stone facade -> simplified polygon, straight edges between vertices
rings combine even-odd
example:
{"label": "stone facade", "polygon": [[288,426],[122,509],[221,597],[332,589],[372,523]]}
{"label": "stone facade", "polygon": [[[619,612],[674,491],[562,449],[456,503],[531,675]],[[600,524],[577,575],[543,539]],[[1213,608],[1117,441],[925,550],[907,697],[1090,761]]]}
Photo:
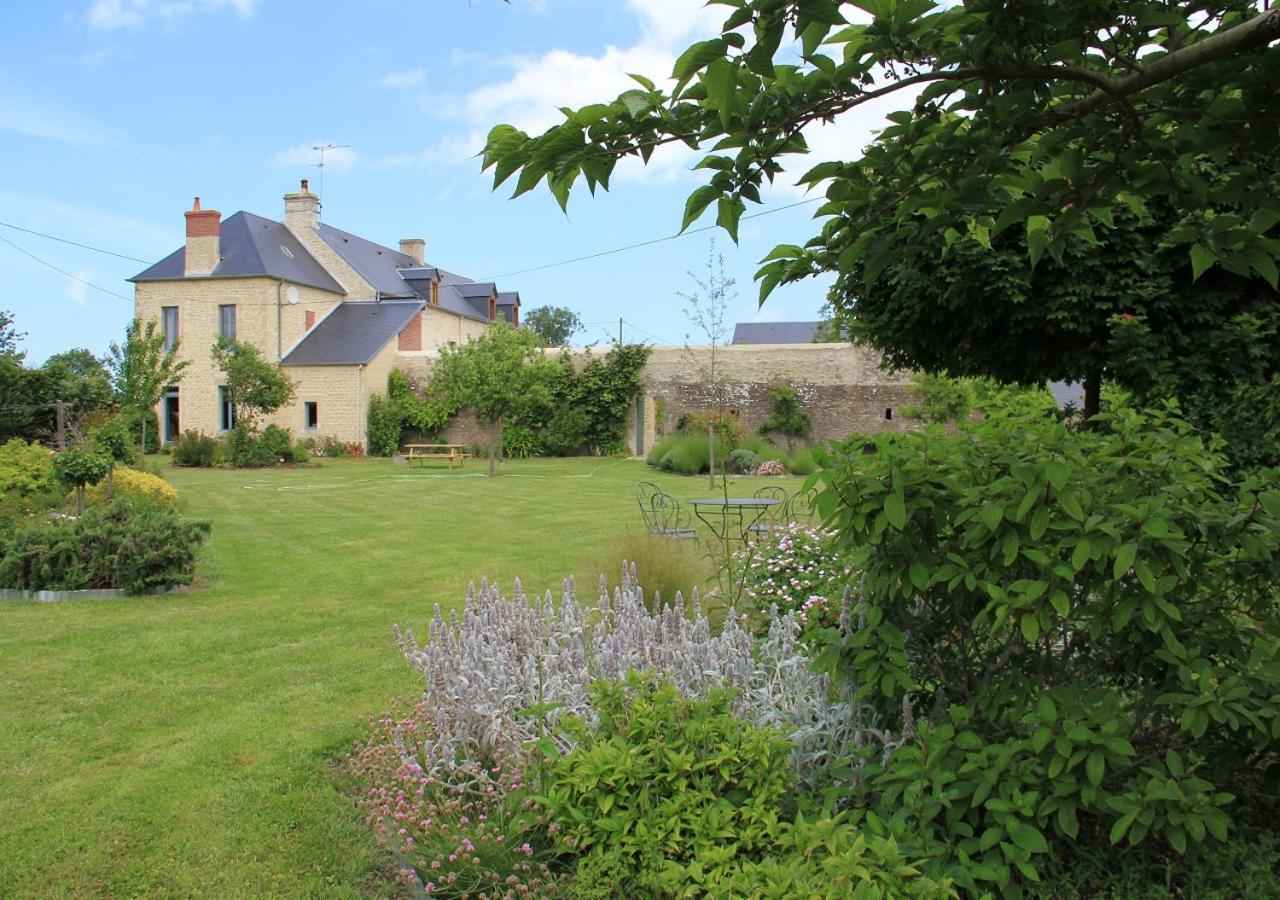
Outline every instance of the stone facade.
{"label": "stone facade", "polygon": [[[177,388],[177,430],[219,434],[224,423],[218,390],[225,382],[210,353],[221,332],[221,306],[235,307],[235,339],[254,345],[268,361],[280,361],[345,300],[374,300],[375,289],[318,235],[318,197],[308,191],[304,180],[301,191],[286,195],[284,223],[289,231],[343,289],[343,294],[267,276],[229,277],[211,276],[220,259],[219,212],[201,209],[198,198],[186,217],[186,245],[181,278],[135,281],[135,316],[163,327],[165,307],[177,308],[178,358],[189,362]],[[370,395],[385,393],[388,375],[395,366],[421,374],[442,346],[460,344],[483,331],[487,324],[429,305],[411,323],[416,335],[394,338],[367,365],[287,366],[285,371],[297,384],[296,400],[263,421],[289,428],[298,436],[330,437],[366,446],[366,414]],[[416,262],[421,263],[424,241],[412,238],[406,242]],[[156,409],[163,430],[173,406],[166,399]],[[316,404],[317,427],[308,430],[308,403]]]}

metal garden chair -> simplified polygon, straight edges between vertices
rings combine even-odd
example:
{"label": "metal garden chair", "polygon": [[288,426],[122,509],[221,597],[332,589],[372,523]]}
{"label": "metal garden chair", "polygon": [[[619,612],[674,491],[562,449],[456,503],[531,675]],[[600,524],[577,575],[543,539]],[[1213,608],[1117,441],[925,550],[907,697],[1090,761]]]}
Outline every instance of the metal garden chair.
{"label": "metal garden chair", "polygon": [[782,528],[791,521],[791,496],[784,488],[777,486],[765,486],[756,490],[753,496],[758,499],[765,499],[777,501],[776,505],[769,507],[758,521],[750,527],[750,531],[754,537],[762,537],[772,532]]}
{"label": "metal garden chair", "polygon": [[674,497],[659,490],[652,494],[650,505],[650,515],[646,517],[646,523],[649,527],[649,532],[676,540],[698,540],[696,530],[692,527],[690,514]]}

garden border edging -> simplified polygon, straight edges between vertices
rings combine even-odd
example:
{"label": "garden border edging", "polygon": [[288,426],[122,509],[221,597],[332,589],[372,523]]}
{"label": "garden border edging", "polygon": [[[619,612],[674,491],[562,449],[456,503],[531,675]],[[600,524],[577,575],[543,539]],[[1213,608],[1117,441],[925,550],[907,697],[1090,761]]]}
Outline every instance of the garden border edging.
{"label": "garden border edging", "polygon": [[[0,589],[0,601],[30,601],[46,603],[60,602],[68,600],[113,599],[129,596],[123,589],[44,590],[22,590]],[[186,586],[175,585],[154,589],[135,596],[154,596],[181,593],[187,590]]]}

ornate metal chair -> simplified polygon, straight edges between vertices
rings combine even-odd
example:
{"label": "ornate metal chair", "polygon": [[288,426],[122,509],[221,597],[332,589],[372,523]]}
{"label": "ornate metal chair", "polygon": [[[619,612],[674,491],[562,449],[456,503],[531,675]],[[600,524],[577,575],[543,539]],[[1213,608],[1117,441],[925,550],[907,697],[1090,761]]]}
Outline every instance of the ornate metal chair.
{"label": "ornate metal chair", "polygon": [[749,530],[754,537],[762,537],[771,532],[782,528],[791,521],[791,496],[783,487],[773,485],[759,488],[753,494],[754,498],[777,500],[776,504],[767,508]]}
{"label": "ornate metal chair", "polygon": [[646,518],[650,533],[658,534],[676,540],[692,540],[697,543],[697,534],[691,523],[691,518],[688,510],[682,507],[674,497],[659,490],[652,494],[650,505],[650,516]]}
{"label": "ornate metal chair", "polygon": [[654,483],[643,481],[638,483],[636,487],[637,501],[646,526],[649,531],[653,532],[655,527],[652,506],[652,499],[655,494],[660,493],[660,488]]}

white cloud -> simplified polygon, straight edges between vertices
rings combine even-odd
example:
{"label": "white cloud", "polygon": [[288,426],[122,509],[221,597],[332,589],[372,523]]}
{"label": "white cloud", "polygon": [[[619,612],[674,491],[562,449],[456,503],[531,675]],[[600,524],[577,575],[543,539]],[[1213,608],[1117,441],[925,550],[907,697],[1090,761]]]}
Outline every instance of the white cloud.
{"label": "white cloud", "polygon": [[391,89],[402,89],[418,87],[424,83],[426,74],[424,68],[405,71],[389,72],[377,81],[380,86]]}
{"label": "white cloud", "polygon": [[218,12],[229,10],[244,18],[252,17],[259,0],[93,0],[85,14],[89,26],[94,29],[107,31],[125,28],[137,28],[152,22],[168,24],[197,13]]}
{"label": "white cloud", "polygon": [[0,85],[0,130],[32,137],[57,140],[75,144],[107,144],[119,142],[120,136],[115,130],[76,110],[60,107],[55,103],[41,99],[21,97]]}
{"label": "white cloud", "polygon": [[[327,145],[331,141],[315,140],[283,149],[274,155],[271,162],[276,166],[282,168],[296,168],[306,166],[314,166],[320,161],[320,154],[316,147]],[[358,156],[354,148],[338,146],[325,151],[324,158],[325,166],[340,171],[347,171],[358,161]]]}
{"label": "white cloud", "polygon": [[93,282],[96,275],[96,270],[90,267],[77,270],[72,273],[74,277],[66,279],[66,295],[76,306],[84,306],[89,300],[89,286],[84,282]]}

